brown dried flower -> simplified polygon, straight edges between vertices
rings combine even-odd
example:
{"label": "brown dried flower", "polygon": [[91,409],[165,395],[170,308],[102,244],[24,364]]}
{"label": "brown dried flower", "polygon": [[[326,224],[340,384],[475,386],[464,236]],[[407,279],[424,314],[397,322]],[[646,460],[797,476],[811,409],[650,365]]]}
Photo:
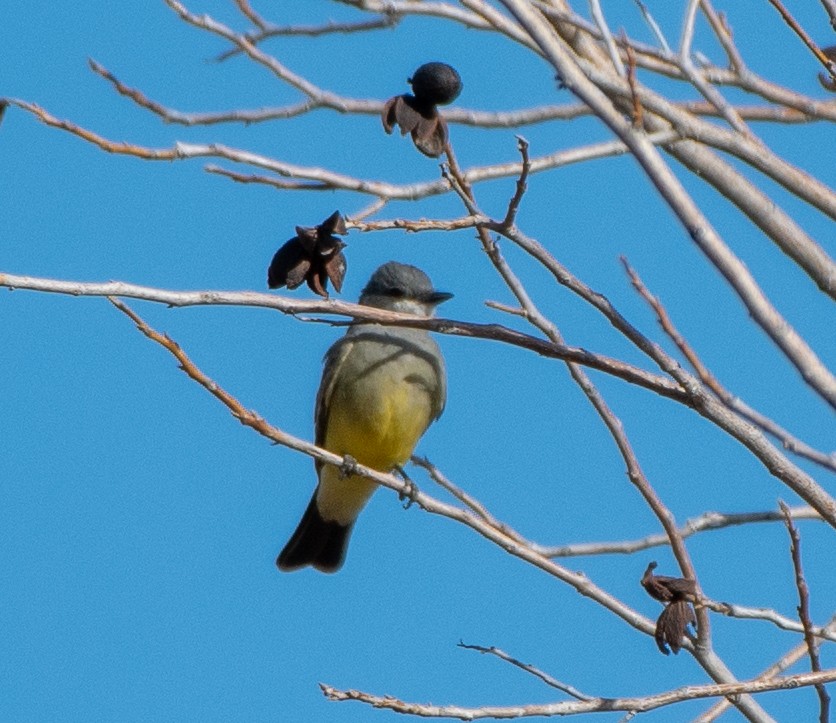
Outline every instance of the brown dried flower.
{"label": "brown dried flower", "polygon": [[[818,77],[821,84],[824,88],[832,92],[836,92],[836,81],[833,76],[828,76],[819,72]],[[828,47],[822,48],[822,51],[827,58],[834,64],[836,64],[836,46],[830,46]]]}
{"label": "brown dried flower", "polygon": [[453,67],[443,63],[432,62],[422,65],[408,81],[412,85],[414,94],[405,94],[393,97],[386,102],[382,115],[382,123],[386,133],[391,133],[396,125],[400,127],[402,136],[409,132],[418,150],[430,157],[439,157],[447,144],[448,134],[446,122],[438,113],[436,105],[450,103],[460,94],[462,86],[459,74]]}
{"label": "brown dried flower", "polygon": [[653,573],[657,566],[657,562],[651,561],[641,579],[642,585],[651,597],[662,602],[668,602],[678,599],[684,599],[693,600],[696,592],[695,580],[688,578],[677,578],[666,576],[658,576]]}
{"label": "brown dried flower", "polygon": [[654,635],[657,646],[662,653],[668,656],[670,651],[677,655],[680,650],[682,638],[686,634],[688,625],[696,626],[696,616],[690,604],[684,600],[676,600],[667,604],[658,618]]}
{"label": "brown dried flower", "polygon": [[268,269],[268,287],[272,289],[284,286],[291,290],[296,288],[306,281],[310,289],[322,297],[328,298],[327,285],[329,279],[338,293],[341,289],[347,266],[345,257],[342,251],[346,244],[332,234],[347,234],[344,218],[336,211],[316,227],[296,227],[296,236],[288,240],[275,254]]}
{"label": "brown dried flower", "polygon": [[659,650],[667,656],[670,652],[677,654],[681,648],[681,641],[689,625],[696,625],[696,616],[689,602],[696,599],[696,584],[693,579],[658,576],[653,573],[658,564],[654,560],[648,566],[641,579],[641,584],[651,597],[666,604],[656,623],[655,638]]}

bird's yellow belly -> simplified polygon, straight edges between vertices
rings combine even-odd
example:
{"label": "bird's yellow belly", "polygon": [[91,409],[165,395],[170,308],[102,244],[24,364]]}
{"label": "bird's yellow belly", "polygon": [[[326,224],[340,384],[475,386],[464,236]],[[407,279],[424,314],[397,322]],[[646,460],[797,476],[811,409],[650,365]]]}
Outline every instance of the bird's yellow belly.
{"label": "bird's yellow belly", "polygon": [[[335,393],[331,400],[325,434],[324,447],[339,455],[349,455],[363,465],[385,472],[408,461],[420,437],[430,422],[431,408],[429,396],[423,387],[403,381],[396,383],[386,379],[378,379],[373,394],[364,394],[356,389],[346,395]],[[321,470],[317,501],[324,518],[346,524],[352,521],[370,498],[377,485],[369,480],[355,475],[342,477],[339,469],[326,464]]]}
{"label": "bird's yellow belly", "polygon": [[430,422],[430,401],[425,389],[403,382],[391,386],[384,394],[379,391],[373,398],[361,398],[363,403],[345,403],[339,399],[332,399],[324,445],[328,449],[338,454],[352,456],[360,463],[385,472],[409,459],[418,440]]}

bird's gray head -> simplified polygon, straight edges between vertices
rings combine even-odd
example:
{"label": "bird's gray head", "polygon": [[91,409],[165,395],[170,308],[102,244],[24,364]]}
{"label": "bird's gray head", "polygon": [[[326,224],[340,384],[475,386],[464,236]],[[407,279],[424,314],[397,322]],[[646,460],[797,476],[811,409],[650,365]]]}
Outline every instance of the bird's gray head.
{"label": "bird's gray head", "polygon": [[378,268],[373,274],[360,296],[359,303],[365,305],[424,316],[431,316],[437,305],[451,298],[452,294],[435,290],[429,277],[417,267],[390,261]]}

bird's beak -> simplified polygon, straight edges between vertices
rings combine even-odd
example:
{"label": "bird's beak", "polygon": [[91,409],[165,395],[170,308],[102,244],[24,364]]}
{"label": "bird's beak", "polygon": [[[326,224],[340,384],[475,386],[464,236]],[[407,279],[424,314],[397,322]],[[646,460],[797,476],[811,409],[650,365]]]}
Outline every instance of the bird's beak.
{"label": "bird's beak", "polygon": [[434,306],[442,303],[454,297],[452,293],[438,291],[434,291],[426,296],[426,302]]}

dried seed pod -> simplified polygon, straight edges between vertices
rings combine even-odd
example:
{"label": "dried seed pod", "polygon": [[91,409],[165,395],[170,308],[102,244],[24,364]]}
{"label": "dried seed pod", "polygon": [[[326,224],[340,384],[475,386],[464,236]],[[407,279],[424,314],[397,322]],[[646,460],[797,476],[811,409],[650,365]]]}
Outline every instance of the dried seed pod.
{"label": "dried seed pod", "polygon": [[327,285],[329,279],[338,293],[341,289],[347,266],[342,250],[346,244],[332,234],[347,234],[344,218],[337,211],[316,227],[296,227],[296,236],[288,240],[275,254],[268,269],[268,288],[278,288],[285,286],[292,291],[306,281],[310,289],[320,296],[328,298]]}
{"label": "dried seed pod", "polygon": [[654,638],[659,649],[663,654],[668,655],[670,651],[677,655],[681,647],[681,642],[687,631],[689,625],[696,626],[696,616],[690,604],[684,600],[675,600],[666,606],[657,620]]}
{"label": "dried seed pod", "polygon": [[690,578],[678,578],[667,576],[658,576],[653,573],[658,564],[654,561],[648,565],[641,579],[641,584],[649,595],[666,604],[657,621],[654,636],[659,650],[667,656],[670,652],[677,654],[681,648],[681,640],[686,633],[689,625],[696,626],[696,616],[689,602],[696,599],[696,581]]}
{"label": "dried seed pod", "polygon": [[667,576],[654,575],[654,571],[658,564],[653,560],[648,566],[641,579],[641,584],[650,596],[662,602],[668,602],[674,600],[691,600],[695,599],[696,588],[695,581],[690,578],[678,578]]}
{"label": "dried seed pod", "polygon": [[403,94],[391,98],[385,103],[381,118],[384,129],[389,135],[397,125],[401,128],[401,136],[410,133],[416,147],[425,155],[435,158],[443,153],[448,140],[448,132],[446,122],[438,113],[436,105],[452,102],[460,93],[462,86],[460,77],[455,69],[444,63],[433,62],[422,65],[408,81],[412,84],[414,94]]}

